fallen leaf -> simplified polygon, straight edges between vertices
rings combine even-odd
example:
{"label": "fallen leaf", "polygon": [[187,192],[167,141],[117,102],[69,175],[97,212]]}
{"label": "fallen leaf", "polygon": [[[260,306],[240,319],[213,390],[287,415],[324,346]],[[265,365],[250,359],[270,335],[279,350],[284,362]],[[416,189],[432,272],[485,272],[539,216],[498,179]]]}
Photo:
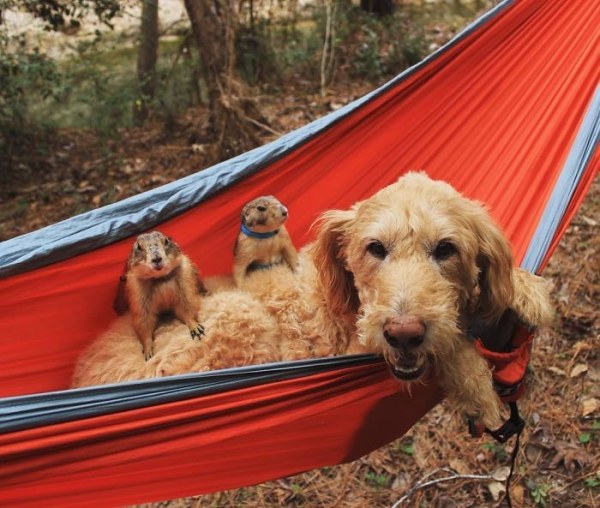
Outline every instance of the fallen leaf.
{"label": "fallen leaf", "polygon": [[588,370],[588,365],[583,363],[580,363],[575,365],[572,369],[570,373],[570,377],[573,378],[577,377],[587,372]]}
{"label": "fallen leaf", "polygon": [[510,474],[510,467],[504,466],[495,470],[491,475],[494,480],[498,482],[503,482],[507,480]]}
{"label": "fallen leaf", "polygon": [[583,222],[587,225],[592,226],[597,226],[598,224],[599,223],[595,220],[591,218],[584,215],[581,215],[581,218]]}
{"label": "fallen leaf", "polygon": [[590,351],[594,349],[593,345],[584,340],[580,340],[576,342],[575,343],[572,347],[576,356],[579,352],[584,351]]}
{"label": "fallen leaf", "polygon": [[557,367],[553,366],[551,366],[547,367],[548,372],[549,371],[560,376],[566,376],[566,372],[563,370]]}
{"label": "fallen leaf", "polygon": [[600,368],[596,368],[592,366],[588,371],[587,376],[587,378],[591,381],[595,382],[599,382],[600,380]]}
{"label": "fallen leaf", "polygon": [[511,496],[514,506],[523,506],[524,500],[525,488],[520,484],[514,484],[510,489]]}
{"label": "fallen leaf", "polygon": [[600,405],[600,401],[592,396],[591,398],[587,398],[582,401],[582,410],[581,414],[585,417],[598,411]]}
{"label": "fallen leaf", "polygon": [[451,459],[449,462],[450,467],[458,473],[461,474],[468,474],[469,472],[468,466],[462,461],[458,459]]}
{"label": "fallen leaf", "polygon": [[498,481],[496,481],[488,484],[488,489],[494,501],[498,501],[500,498],[500,496],[506,492],[506,489],[505,484]]}
{"label": "fallen leaf", "polygon": [[398,474],[392,483],[391,489],[394,491],[398,492],[399,491],[408,489],[410,485],[407,476],[403,474]]}
{"label": "fallen leaf", "polygon": [[590,462],[591,458],[584,448],[570,443],[557,443],[555,446],[557,453],[548,466],[551,469],[556,469],[559,465],[563,464],[565,468],[569,473],[573,473],[577,469],[586,467]]}

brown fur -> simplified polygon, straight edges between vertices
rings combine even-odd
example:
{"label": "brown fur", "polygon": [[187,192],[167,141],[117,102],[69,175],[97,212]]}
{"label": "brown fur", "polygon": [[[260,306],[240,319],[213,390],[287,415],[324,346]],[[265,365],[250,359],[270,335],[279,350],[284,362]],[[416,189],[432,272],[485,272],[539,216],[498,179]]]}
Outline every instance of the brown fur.
{"label": "brown fur", "polygon": [[260,303],[247,293],[237,290],[224,290],[220,293],[203,297],[198,319],[206,325],[206,334],[201,341],[190,341],[188,328],[177,321],[171,321],[160,324],[155,333],[154,356],[146,362],[139,353],[139,343],[131,323],[127,316],[120,317],[85,350],[77,361],[72,383],[73,388],[179,374],[189,372],[198,372],[281,360],[277,336],[278,330],[276,322]]}
{"label": "brown fur", "polygon": [[198,338],[205,332],[196,319],[200,306],[200,293],[204,291],[200,281],[196,267],[173,240],[158,231],[139,235],[134,244],[126,265],[126,271],[119,288],[115,302],[115,309],[129,309],[133,328],[142,346],[146,361],[152,356],[154,332],[163,313],[172,312],[175,317],[187,325],[192,338]]}
{"label": "brown fur", "polygon": [[[153,375],[178,374],[283,359],[367,352],[381,353],[397,376],[415,368],[421,375],[411,381],[399,379],[403,383],[420,382],[427,370],[435,369],[438,379],[460,411],[481,418],[491,428],[499,421],[498,401],[492,387],[491,371],[465,335],[472,322],[482,322],[492,331],[507,310],[512,308],[520,320],[532,326],[543,326],[552,314],[547,286],[541,278],[513,268],[509,244],[481,205],[463,197],[449,185],[431,180],[423,174],[411,173],[349,210],[326,212],[319,221],[316,241],[301,251],[296,273],[283,266],[247,275],[242,290],[225,290],[204,299],[200,316],[207,325],[207,334],[201,344],[186,341],[183,326],[174,324],[156,331],[156,354],[144,371],[132,348],[125,350],[134,333],[119,323],[101,336],[79,360],[77,383],[92,384]],[[391,346],[383,335],[387,323],[407,316],[424,321],[423,343],[409,352]],[[376,240],[382,242],[387,253],[384,259],[376,258],[370,245]],[[453,244],[446,252],[438,247],[443,241]]]}
{"label": "brown fur", "polygon": [[251,201],[242,208],[241,221],[244,226],[254,233],[264,233],[277,232],[274,236],[267,238],[254,238],[240,231],[236,240],[234,251],[233,279],[237,287],[241,287],[246,276],[253,271],[260,270],[261,268],[284,264],[294,271],[297,265],[297,252],[284,225],[288,217],[288,210],[273,196],[262,196]]}

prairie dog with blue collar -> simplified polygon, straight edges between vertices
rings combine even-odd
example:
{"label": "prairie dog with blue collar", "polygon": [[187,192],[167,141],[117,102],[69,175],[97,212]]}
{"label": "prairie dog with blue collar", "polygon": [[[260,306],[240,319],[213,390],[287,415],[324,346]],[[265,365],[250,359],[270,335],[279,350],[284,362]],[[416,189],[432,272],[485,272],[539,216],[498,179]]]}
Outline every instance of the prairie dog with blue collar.
{"label": "prairie dog with blue collar", "polygon": [[181,250],[178,244],[158,230],[138,236],[133,246],[125,267],[125,273],[121,278],[114,304],[115,309],[120,315],[130,310],[133,327],[142,347],[145,359],[149,360],[153,355],[153,346],[154,332],[158,325],[161,315],[170,311],[189,328],[191,339],[200,339],[204,333],[204,329],[197,319],[201,304],[200,297],[205,291],[194,264]]}
{"label": "prairie dog with blue collar", "polygon": [[246,276],[256,270],[267,270],[274,266],[287,264],[292,271],[296,270],[298,255],[296,250],[284,225],[288,217],[288,210],[280,201],[273,196],[262,196],[249,202],[242,208],[241,217],[241,228],[235,243],[234,253],[233,279],[237,287],[241,287]]}

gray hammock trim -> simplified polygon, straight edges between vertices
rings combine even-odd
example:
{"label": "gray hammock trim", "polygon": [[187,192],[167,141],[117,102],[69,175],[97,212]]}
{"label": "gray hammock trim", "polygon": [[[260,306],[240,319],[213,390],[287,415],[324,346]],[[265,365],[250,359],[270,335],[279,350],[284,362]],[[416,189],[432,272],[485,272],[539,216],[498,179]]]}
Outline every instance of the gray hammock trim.
{"label": "gray hammock trim", "polygon": [[208,395],[274,382],[297,378],[348,367],[380,363],[384,365],[383,360],[373,355],[362,354],[255,365],[191,374],[74,389],[0,399],[0,432],[5,433],[18,431],[81,419],[94,417],[151,406],[196,398]]}
{"label": "gray hammock trim", "polygon": [[529,271],[536,272],[539,268],[549,248],[558,227],[585,171],[594,153],[600,142],[600,85],[595,93],[570,152],[535,232],[521,265]]}

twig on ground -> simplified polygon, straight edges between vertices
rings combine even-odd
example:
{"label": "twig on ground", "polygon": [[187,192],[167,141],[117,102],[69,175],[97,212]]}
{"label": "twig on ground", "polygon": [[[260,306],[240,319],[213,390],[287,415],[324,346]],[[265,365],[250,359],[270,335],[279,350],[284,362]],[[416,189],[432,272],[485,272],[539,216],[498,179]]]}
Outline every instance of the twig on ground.
{"label": "twig on ground", "polygon": [[246,120],[251,123],[266,131],[278,136],[280,136],[283,134],[280,132],[276,131],[270,127],[256,120],[245,115],[244,115]]}
{"label": "twig on ground", "polygon": [[[409,499],[412,494],[418,490],[428,487],[432,485],[447,481],[459,479],[478,480],[493,480],[494,478],[490,475],[459,474],[452,470],[447,468],[440,468],[430,473],[425,476],[409,489],[407,493],[402,496],[391,508],[397,508],[404,502]],[[432,476],[441,472],[450,473],[450,476],[442,477],[428,481],[424,481]]]}

